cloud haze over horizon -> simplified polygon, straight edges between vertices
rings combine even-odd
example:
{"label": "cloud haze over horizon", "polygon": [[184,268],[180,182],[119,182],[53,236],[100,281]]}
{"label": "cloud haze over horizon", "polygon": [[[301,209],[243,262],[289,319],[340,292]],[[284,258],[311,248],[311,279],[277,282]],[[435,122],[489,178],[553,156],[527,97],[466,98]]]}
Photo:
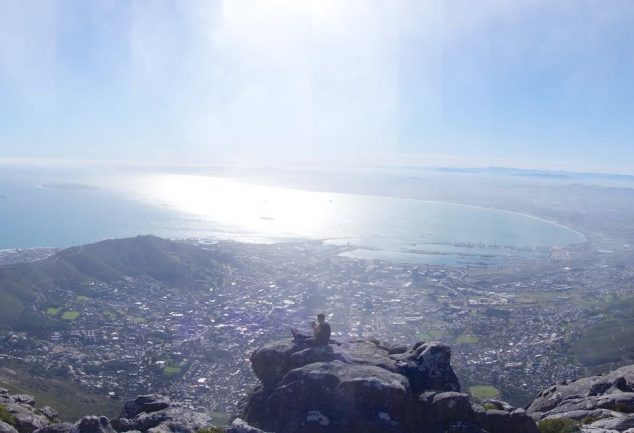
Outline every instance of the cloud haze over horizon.
{"label": "cloud haze over horizon", "polygon": [[634,173],[634,11],[634,2],[626,0],[602,1],[491,0],[473,1],[412,0],[384,1],[362,0],[269,0],[94,2],[8,0],[0,15],[0,159],[41,158],[226,164],[337,164],[506,165]]}

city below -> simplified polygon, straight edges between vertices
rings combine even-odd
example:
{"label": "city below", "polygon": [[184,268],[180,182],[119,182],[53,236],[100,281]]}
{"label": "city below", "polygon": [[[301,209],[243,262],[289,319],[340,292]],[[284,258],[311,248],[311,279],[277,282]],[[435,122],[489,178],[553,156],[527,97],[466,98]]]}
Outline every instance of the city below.
{"label": "city below", "polygon": [[[79,291],[70,286],[50,285],[31,307],[55,324],[50,332],[2,331],[0,341],[0,381],[8,371],[23,370],[35,375],[66,379],[116,400],[150,392],[163,393],[196,409],[229,413],[257,382],[248,358],[257,347],[271,340],[289,338],[292,326],[308,331],[316,312],[325,312],[335,340],[366,337],[397,344],[418,341],[442,341],[452,346],[453,364],[462,384],[477,398],[501,397],[522,405],[551,383],[581,376],[584,372],[626,363],[617,340],[604,343],[613,350],[601,350],[604,359],[594,359],[596,339],[587,338],[588,331],[609,321],[612,305],[632,298],[634,270],[623,266],[624,254],[595,252],[592,242],[552,249],[548,258],[510,258],[504,266],[466,268],[403,264],[341,256],[349,247],[329,246],[315,240],[268,244],[187,240],[187,244],[209,256],[214,269],[197,273],[197,279],[169,280],[134,273],[109,281],[93,279]],[[1,264],[56,262],[57,249],[2,250],[0,257]],[[154,236],[111,241],[142,251]],[[83,247],[77,247],[65,256],[81,257]]]}

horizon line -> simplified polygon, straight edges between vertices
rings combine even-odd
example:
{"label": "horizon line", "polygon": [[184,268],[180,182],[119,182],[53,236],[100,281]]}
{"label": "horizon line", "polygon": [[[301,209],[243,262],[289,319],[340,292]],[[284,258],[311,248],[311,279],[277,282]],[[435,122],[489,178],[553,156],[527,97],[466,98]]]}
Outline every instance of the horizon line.
{"label": "horizon line", "polygon": [[[245,169],[249,168],[262,169],[335,171],[346,170],[414,170],[457,171],[477,173],[506,170],[524,173],[593,176],[605,176],[627,178],[634,178],[634,172],[630,173],[618,170],[612,170],[574,169],[541,167],[530,163],[515,165],[508,159],[509,164],[504,164],[503,158],[463,157],[455,157],[402,154],[390,154],[391,157],[412,158],[442,159],[446,161],[453,161],[471,162],[466,164],[423,164],[401,163],[395,162],[384,164],[356,162],[356,164],[347,164],[342,161],[336,163],[330,161],[282,163],[264,162],[260,164],[228,162],[195,162],[183,161],[179,162],[159,160],[150,161],[105,159],[69,158],[25,157],[0,156],[0,165],[20,167],[73,168],[89,168],[85,166],[100,166],[106,168],[134,168],[195,169],[199,170],[212,169]],[[476,164],[477,161],[492,161],[496,161],[502,164]]]}

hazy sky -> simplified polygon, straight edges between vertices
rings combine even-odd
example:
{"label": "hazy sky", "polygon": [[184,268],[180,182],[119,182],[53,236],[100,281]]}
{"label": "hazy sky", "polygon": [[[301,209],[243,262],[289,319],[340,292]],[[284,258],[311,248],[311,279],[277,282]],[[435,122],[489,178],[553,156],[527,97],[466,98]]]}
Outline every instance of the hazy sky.
{"label": "hazy sky", "polygon": [[402,0],[331,0],[87,1],[3,0],[0,7],[0,158],[39,158],[261,164],[302,163],[335,163],[449,165],[506,165],[634,173],[634,1],[628,0]]}

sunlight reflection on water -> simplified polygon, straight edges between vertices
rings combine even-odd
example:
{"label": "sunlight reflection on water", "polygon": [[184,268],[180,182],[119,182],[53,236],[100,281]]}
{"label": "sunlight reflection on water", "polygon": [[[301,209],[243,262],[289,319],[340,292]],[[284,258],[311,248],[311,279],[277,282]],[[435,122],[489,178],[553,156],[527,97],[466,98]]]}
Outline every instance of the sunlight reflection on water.
{"label": "sunlight reflection on water", "polygon": [[132,198],[195,217],[212,235],[239,240],[271,241],[287,238],[305,238],[326,240],[330,243],[359,245],[368,248],[355,255],[370,258],[397,258],[402,261],[445,263],[475,260],[485,262],[508,255],[532,255],[534,251],[517,251],[510,248],[529,249],[584,242],[582,235],[565,227],[525,215],[502,211],[450,204],[396,198],[317,192],[257,185],[224,178],[194,175],[155,174],[136,177],[132,183]]}

